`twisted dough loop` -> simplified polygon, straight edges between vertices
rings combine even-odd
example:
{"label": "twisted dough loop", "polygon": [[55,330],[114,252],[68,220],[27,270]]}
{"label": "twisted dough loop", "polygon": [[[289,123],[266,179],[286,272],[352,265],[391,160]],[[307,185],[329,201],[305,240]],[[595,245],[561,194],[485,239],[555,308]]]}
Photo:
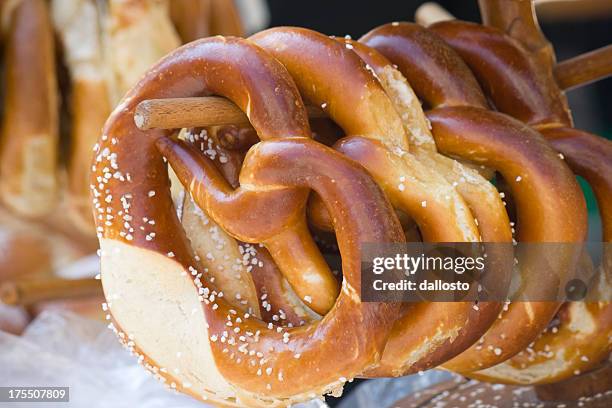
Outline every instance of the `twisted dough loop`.
{"label": "twisted dough loop", "polygon": [[[443,153],[489,165],[499,171],[512,186],[519,210],[519,240],[529,242],[581,242],[586,232],[586,215],[584,202],[578,186],[570,173],[538,135],[508,117],[486,110],[485,99],[475,79],[461,58],[436,35],[413,23],[387,24],[371,31],[360,40],[388,57],[409,78],[415,77],[414,90],[433,110],[427,113],[433,125],[433,134],[439,149]],[[463,373],[468,373],[500,363],[525,348],[546,326],[558,308],[559,304],[530,302],[512,305],[489,330],[486,336],[468,350],[449,362],[445,366]],[[558,289],[555,273],[529,280],[525,291],[537,289],[540,285]],[[570,270],[572,257],[570,253],[555,260],[556,270]],[[523,270],[529,278],[529,271],[537,271],[540,266],[534,259]],[[443,89],[429,84],[438,82],[446,84]],[[507,148],[512,148],[513,155],[508,157]],[[563,191],[563,199],[559,201],[559,191]]]}
{"label": "twisted dough loop", "polygon": [[[445,22],[431,27],[458,51],[473,70],[490,98],[500,110],[513,116],[538,129],[560,153],[573,171],[587,180],[595,192],[601,217],[603,230],[603,240],[609,244],[611,238],[612,216],[610,204],[612,177],[612,143],[602,138],[571,128],[572,121],[564,94],[560,90],[547,66],[537,63],[537,54],[529,55],[521,45],[498,30],[464,22]],[[491,381],[500,381],[524,383],[545,383],[559,381],[596,367],[612,350],[612,344],[609,340],[612,332],[612,306],[609,302],[586,303],[569,303],[561,313],[561,321],[552,334],[550,330],[541,335],[533,345],[532,353],[543,353],[545,357],[534,360],[523,355],[519,355],[499,366],[482,373],[482,378]],[[604,293],[612,286],[612,265],[609,248],[604,246],[604,255],[599,278],[595,290]],[[574,329],[577,321],[591,321],[589,328]]]}
{"label": "twisted dough loop", "polygon": [[[290,79],[281,65],[258,48],[243,40],[214,38],[192,43],[177,50],[158,63],[125,98],[107,122],[94,161],[93,179],[96,211],[113,216],[106,222],[98,222],[102,253],[102,280],[107,298],[113,299],[111,311],[118,327],[127,331],[154,371],[169,380],[175,380],[178,388],[197,397],[204,395],[226,404],[257,403],[285,404],[308,398],[310,392],[323,393],[360,373],[378,360],[397,311],[397,305],[363,304],[359,298],[359,242],[403,242],[401,228],[388,203],[376,185],[362,168],[335,152],[310,140],[306,112]],[[173,132],[154,130],[145,133],[137,129],[133,121],[134,109],[143,99],[202,95],[215,94],[229,98],[245,112],[262,139],[284,139],[258,144],[247,156],[240,178],[247,185],[234,191],[218,191],[206,198],[209,205],[248,193],[255,199],[237,216],[260,232],[269,231],[261,225],[279,225],[275,215],[262,213],[258,225],[249,212],[263,201],[272,202],[282,193],[287,197],[285,214],[297,216],[305,203],[299,201],[311,187],[322,197],[332,215],[343,260],[344,284],[336,303],[328,315],[319,322],[302,327],[282,330],[270,329],[259,319],[236,314],[202,276],[172,204],[166,167],[158,150],[162,149],[180,175],[206,175],[210,179],[221,178],[214,168],[189,147],[163,138]],[[125,181],[104,177],[108,165],[129,176]],[[158,323],[144,322],[141,313],[144,309],[156,316]],[[179,359],[181,349],[196,353],[199,359]],[[212,211],[210,215],[223,226],[223,214]],[[304,362],[319,367],[317,371],[305,369]],[[154,225],[140,223],[143,218],[155,219]],[[155,371],[155,366],[168,367],[168,372]],[[97,177],[108,180],[99,187]],[[128,301],[121,293],[130,293]],[[337,357],[351,354],[351,359]],[[253,194],[259,190],[261,199]]]}

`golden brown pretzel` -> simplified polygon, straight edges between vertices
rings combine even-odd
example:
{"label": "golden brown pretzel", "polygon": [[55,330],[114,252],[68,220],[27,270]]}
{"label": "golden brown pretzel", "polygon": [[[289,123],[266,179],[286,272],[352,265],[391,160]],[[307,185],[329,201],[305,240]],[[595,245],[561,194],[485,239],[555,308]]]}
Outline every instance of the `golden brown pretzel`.
{"label": "golden brown pretzel", "polygon": [[[411,82],[416,92],[433,110],[427,113],[432,123],[436,144],[442,153],[487,164],[501,172],[512,188],[519,211],[519,224],[517,240],[529,242],[580,242],[586,233],[586,214],[579,188],[568,170],[537,134],[509,117],[486,110],[486,103],[476,81],[465,64],[438,36],[415,24],[393,23],[375,29],[359,40],[379,51],[392,61]],[[468,372],[496,364],[521,351],[544,329],[557,311],[559,304],[538,302],[512,304],[478,343],[444,366],[458,371]],[[568,259],[557,259],[559,271],[571,265]],[[531,288],[542,285],[542,281],[530,279]],[[538,264],[525,265],[525,270],[537,270]],[[511,148],[514,156],[508,157],[506,151]],[[555,287],[554,277],[548,284]],[[573,215],[567,223],[567,214]],[[555,169],[555,175],[549,169]]]}
{"label": "golden brown pretzel", "polygon": [[571,118],[565,97],[559,89],[553,77],[546,74],[545,70],[537,68],[535,61],[530,60],[516,42],[496,29],[462,21],[451,21],[436,24],[428,28],[453,47],[471,69],[486,93],[490,96],[498,110],[508,114],[540,130],[545,128],[563,126],[571,126]]}
{"label": "golden brown pretzel", "polygon": [[9,10],[5,10],[9,24],[4,43],[5,66],[4,81],[5,86],[0,173],[0,194],[5,205],[18,214],[28,217],[38,217],[46,215],[55,207],[58,197],[57,162],[58,130],[58,105],[55,72],[53,34],[47,6],[44,0],[22,0]]}
{"label": "golden brown pretzel", "polygon": [[[275,28],[257,34],[249,38],[270,52],[289,70],[306,101],[316,106],[321,106],[348,136],[335,144],[336,149],[364,165],[388,196],[395,207],[405,212],[416,221],[424,238],[432,242],[459,242],[476,240],[471,212],[454,189],[461,177],[470,178],[476,192],[480,183],[487,183],[475,173],[463,168],[459,163],[453,163],[443,168],[443,177],[431,163],[441,159],[425,154],[421,157],[409,151],[409,140],[415,141],[418,136],[413,133],[409,138],[397,108],[376,78],[356,54],[352,43],[342,43],[310,30],[295,28]],[[396,376],[432,367],[452,357],[476,341],[497,316],[501,305],[492,303],[484,303],[478,307],[469,302],[445,303],[441,302],[406,306],[401,318],[397,322],[382,359],[378,366],[366,372],[366,376]],[[501,230],[492,240],[499,240],[506,230],[509,235],[508,221],[504,213],[495,213],[494,207],[487,212],[501,216],[503,225],[497,224]],[[479,193],[481,200],[487,201],[482,189]],[[397,71],[388,74],[401,76]],[[428,138],[425,133],[420,140]],[[409,121],[412,127],[412,116]]]}
{"label": "golden brown pretzel", "polygon": [[[185,45],[162,60],[130,91],[106,124],[94,161],[95,211],[115,217],[98,223],[102,253],[102,281],[117,326],[143,356],[150,368],[174,387],[201,399],[208,397],[228,405],[281,405],[310,398],[338,386],[378,360],[399,306],[360,302],[359,262],[361,241],[403,242],[401,228],[382,192],[360,166],[328,148],[310,140],[306,112],[286,70],[268,54],[244,40],[217,37]],[[198,201],[216,221],[238,238],[265,241],[305,216],[304,208],[310,187],[326,201],[333,217],[343,258],[344,286],[331,312],[319,322],[296,328],[277,328],[231,308],[201,272],[174,210],[169,191],[167,168],[159,149],[165,154]],[[138,131],[133,118],[135,108],[143,99],[202,95],[211,93],[229,98],[244,111],[264,142],[252,147],[245,161],[238,190],[230,189],[210,161],[188,145],[165,139],[171,131]],[[130,175],[130,182],[113,179],[99,186],[95,178],[105,175],[104,167],[111,162],[117,164],[119,172]],[[143,217],[153,217],[156,223],[140,230]],[[202,186],[203,177],[216,184]]]}
{"label": "golden brown pretzel", "polygon": [[[603,239],[608,245],[612,236],[612,209],[610,204],[612,195],[612,143],[589,133],[571,128],[572,122],[565,97],[557,85],[552,75],[535,57],[531,57],[520,44],[496,29],[458,21],[435,25],[431,27],[459,52],[475,73],[483,87],[498,109],[515,117],[538,129],[560,153],[573,171],[587,180],[595,192],[602,220]],[[516,382],[555,382],[590,369],[607,357],[612,349],[612,307],[605,294],[612,284],[609,247],[604,247],[604,257],[599,279],[600,302],[586,303],[578,302],[570,303],[561,315],[561,320],[554,333],[549,330],[540,337],[531,350],[484,374],[489,379]],[[575,326],[580,321],[589,321],[591,326]],[[538,359],[532,358],[537,353]]]}

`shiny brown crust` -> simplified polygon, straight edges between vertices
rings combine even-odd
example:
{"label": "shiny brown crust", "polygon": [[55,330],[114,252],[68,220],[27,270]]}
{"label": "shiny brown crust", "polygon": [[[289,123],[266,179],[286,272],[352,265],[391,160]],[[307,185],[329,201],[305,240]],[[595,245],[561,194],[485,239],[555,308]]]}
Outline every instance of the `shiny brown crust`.
{"label": "shiny brown crust", "polygon": [[58,197],[57,162],[58,142],[58,105],[55,72],[53,33],[47,6],[45,0],[23,0],[13,8],[4,45],[5,63],[4,84],[5,88],[0,171],[0,194],[5,205],[18,214],[28,217],[40,217],[46,215],[55,207]]}
{"label": "shiny brown crust", "polygon": [[[485,99],[476,81],[461,59],[439,37],[414,24],[398,23],[379,27],[364,36],[361,41],[375,48],[389,58],[410,81],[415,73],[421,74],[413,84],[417,95],[435,109],[427,114],[433,125],[433,134],[440,152],[487,164],[500,171],[507,181],[515,186],[514,191],[521,202],[517,240],[529,242],[581,242],[586,233],[586,213],[584,201],[577,184],[568,170],[536,133],[510,118],[483,109],[483,105],[474,101]],[[522,350],[544,329],[560,305],[531,302],[511,305],[480,342],[445,365],[460,372],[468,372],[499,363]],[[469,94],[481,96],[472,100],[460,101],[451,90],[458,86],[469,84],[473,88]],[[445,81],[452,84],[455,78],[461,79],[442,91],[432,92],[428,82]],[[508,158],[505,143],[517,144],[516,157]],[[558,264],[568,270],[569,259],[561,257]],[[431,72],[446,72],[447,78],[434,77]],[[470,137],[477,138],[479,142],[468,148]],[[441,68],[432,65],[442,64],[451,59],[453,65],[445,65]],[[537,265],[528,265],[524,270],[537,269]],[[548,192],[537,199],[540,190]],[[542,277],[532,284],[540,286]],[[538,138],[538,143],[531,142],[530,137]],[[454,108],[439,108],[450,105],[458,106]],[[509,342],[509,334],[517,336]],[[572,222],[564,224],[569,215]],[[548,169],[557,169],[554,175]],[[450,94],[448,102],[445,93]],[[550,287],[556,287],[553,280]]]}
{"label": "shiny brown crust", "polygon": [[497,109],[539,129],[546,127],[571,126],[572,122],[567,101],[551,75],[547,75],[544,67],[539,68],[535,60],[530,59],[518,43],[498,30],[473,23],[458,21],[436,23],[428,28],[434,32],[457,51],[461,57],[471,68],[486,93],[491,96]]}
{"label": "shiny brown crust", "polygon": [[[316,106],[321,106],[348,136],[336,143],[334,148],[365,166],[388,196],[395,207],[403,211],[416,221],[425,239],[434,242],[458,242],[478,239],[471,230],[461,230],[474,221],[467,208],[463,207],[466,215],[464,219],[435,194],[443,190],[461,206],[466,205],[450,183],[423,162],[409,151],[408,137],[397,109],[372,71],[373,67],[365,64],[354,52],[356,44],[334,40],[311,30],[296,28],[274,28],[255,35],[250,39],[267,50],[288,68],[306,101]],[[404,308],[402,318],[398,319],[379,365],[365,372],[364,376],[397,376],[435,366],[464,350],[481,336],[498,314],[502,305],[484,304],[479,308],[468,302],[458,303],[434,303]],[[509,232],[506,218],[505,229]]]}
{"label": "shiny brown crust", "polygon": [[[311,140],[305,109],[285,69],[265,52],[243,40],[217,37],[192,43],[175,51],[150,70],[143,80],[131,90],[106,124],[94,161],[95,206],[101,217],[98,222],[102,247],[102,279],[106,290],[113,285],[111,270],[104,268],[113,255],[104,252],[105,246],[115,241],[120,247],[133,247],[154,257],[168,257],[185,271],[198,266],[176,216],[170,196],[166,166],[158,149],[163,152],[196,199],[217,222],[239,239],[265,242],[283,230],[282,226],[305,216],[306,194],[311,187],[325,200],[333,217],[343,259],[344,282],[343,289],[330,313],[319,322],[297,328],[271,330],[258,319],[231,320],[236,327],[256,335],[233,345],[216,341],[228,328],[226,316],[232,315],[225,299],[213,296],[200,305],[207,327],[189,328],[210,334],[209,346],[217,368],[236,394],[220,401],[213,390],[194,390],[179,382],[176,387],[201,398],[199,391],[225,404],[238,404],[245,399],[251,403],[285,404],[308,398],[311,391],[316,394],[329,391],[378,361],[398,306],[359,302],[359,241],[403,242],[401,227],[383,194],[362,167],[333,151]],[[230,189],[210,161],[184,143],[164,138],[172,133],[167,131],[139,131],[133,121],[134,108],[144,99],[203,95],[214,94],[229,98],[245,112],[263,140],[272,140],[255,145],[246,157],[238,190]],[[244,348],[263,355],[271,375],[256,375],[262,367],[240,362],[222,350]],[[130,180],[110,179],[99,187],[96,178],[104,175],[104,165],[113,161]],[[114,301],[111,310],[119,328],[130,330],[121,323],[128,318]],[[141,218],[155,216],[156,223],[143,232],[139,228]],[[196,296],[199,285],[206,289],[207,283],[196,278],[177,278],[191,280]],[[127,212],[133,221],[127,223],[119,215]],[[204,189],[199,181],[215,181]],[[318,370],[306,369],[305,364],[317,366]],[[106,214],[118,216],[107,222]],[[355,356],[349,359],[337,358],[343,355]],[[155,361],[155,355],[148,355],[149,361]],[[138,334],[133,341],[139,345]]]}
{"label": "shiny brown crust", "polygon": [[[509,183],[518,213],[517,242],[582,242],[586,233],[586,214],[584,201],[579,189],[568,168],[563,164],[537,132],[506,116],[489,112],[485,114],[477,108],[442,108],[429,112],[437,144],[441,151],[471,159],[497,169]],[[448,368],[462,372],[471,371],[490,366],[505,360],[525,348],[545,329],[560,305],[550,302],[518,302],[511,304],[482,339],[467,351],[444,365]],[[529,279],[525,290],[530,291],[544,285],[547,289],[558,290],[554,272],[551,280],[545,275],[546,268],[531,258],[530,263],[523,265],[521,273],[527,277],[539,274],[538,279]],[[549,267],[551,271],[571,270],[572,250],[560,252]],[[566,214],[575,214],[569,218]],[[465,154],[466,150],[473,153]]]}
{"label": "shiny brown crust", "polygon": [[[575,173],[585,178],[595,192],[602,221],[604,242],[610,242],[612,182],[612,143],[602,138],[571,128],[571,119],[564,94],[560,90],[547,66],[538,62],[538,56],[529,54],[518,42],[496,29],[463,22],[438,23],[432,28],[459,52],[475,73],[497,108],[539,129]],[[560,314],[560,322],[553,333],[549,330],[541,335],[528,350],[498,366],[477,374],[480,378],[488,380],[521,383],[547,383],[559,381],[593,368],[609,355],[612,346],[610,342],[612,305],[608,302],[588,303],[577,302],[566,305],[565,312]],[[612,287],[610,275],[612,266],[609,248],[604,246],[604,256],[597,290],[604,292]],[[577,322],[590,322],[586,327]]]}
{"label": "shiny brown crust", "polygon": [[501,199],[494,186],[474,171],[454,160],[437,153],[437,148],[430,129],[430,124],[423,111],[417,98],[405,77],[395,68],[391,64],[389,60],[376,50],[360,42],[344,39],[343,41],[351,44],[354,50],[368,65],[375,73],[381,84],[394,103],[396,109],[400,115],[410,142],[411,152],[418,158],[429,166],[433,167],[447,179],[463,197],[477,221],[481,240],[485,242],[511,242],[512,235],[508,217]]}
{"label": "shiny brown crust", "polygon": [[[452,106],[474,106],[484,108],[488,108],[486,100],[479,88],[477,81],[463,60],[434,33],[423,27],[413,23],[401,23],[383,24],[363,36],[359,41],[377,50],[397,66],[426,105],[430,108]],[[414,60],[411,64],[406,59],[407,54]]]}

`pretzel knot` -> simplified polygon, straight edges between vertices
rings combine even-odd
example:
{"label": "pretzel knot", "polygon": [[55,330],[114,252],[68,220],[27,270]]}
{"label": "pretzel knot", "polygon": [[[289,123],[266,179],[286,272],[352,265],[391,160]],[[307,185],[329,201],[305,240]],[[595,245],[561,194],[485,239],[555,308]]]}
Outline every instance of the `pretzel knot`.
{"label": "pretzel knot", "polygon": [[[178,49],[158,63],[125,98],[108,121],[95,158],[93,180],[103,179],[94,189],[96,211],[107,219],[97,224],[101,243],[102,281],[117,330],[142,357],[151,370],[184,392],[226,404],[288,404],[328,392],[378,362],[399,305],[360,302],[360,242],[404,242],[401,227],[386,198],[363,168],[329,148],[312,141],[304,107],[286,70],[273,58],[245,40],[220,37],[198,41]],[[236,310],[199,265],[171,200],[167,167],[160,151],[166,156],[197,202],[222,228],[236,238],[276,248],[281,237],[294,237],[285,244],[304,247],[312,239],[304,229],[306,200],[310,190],[316,191],[330,212],[340,248],[344,278],[338,298],[324,319],[299,327],[285,328],[266,323],[247,311]],[[211,93],[227,97],[244,110],[263,141],[251,149],[244,162],[237,190],[230,187],[209,160],[186,143],[170,140],[171,131],[138,131],[133,119],[136,104],[147,98],[196,96]],[[287,250],[271,251],[279,265]],[[320,255],[310,253],[307,262]],[[117,171],[125,177],[112,178]]]}

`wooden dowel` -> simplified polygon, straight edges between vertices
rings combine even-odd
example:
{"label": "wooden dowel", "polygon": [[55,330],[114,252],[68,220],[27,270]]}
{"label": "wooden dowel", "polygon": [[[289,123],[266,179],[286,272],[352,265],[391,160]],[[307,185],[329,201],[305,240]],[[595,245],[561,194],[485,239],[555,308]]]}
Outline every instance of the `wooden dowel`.
{"label": "wooden dowel", "polygon": [[416,23],[425,27],[443,21],[453,20],[456,18],[454,16],[439,4],[435,2],[428,2],[421,4],[417,9],[415,13],[415,19]]}
{"label": "wooden dowel", "polygon": [[[178,98],[145,100],[138,105],[134,115],[134,121],[140,130],[157,129],[173,129],[227,125],[250,126],[250,123],[245,113],[229,100],[221,97],[200,97],[198,98]],[[308,113],[311,118],[321,118],[326,117],[325,113],[318,107],[307,106]]]}
{"label": "wooden dowel", "polygon": [[559,86],[563,89],[569,89],[585,85],[612,75],[612,44],[564,61],[556,65],[554,69],[554,73]]}
{"label": "wooden dowel", "polygon": [[536,61],[547,69],[552,71],[560,88],[565,90],[581,86],[606,77],[612,75],[612,46],[607,46],[560,63],[556,63],[553,46],[543,34],[538,23],[533,1],[523,0],[479,0],[479,6],[484,24],[498,28],[522,44]]}
{"label": "wooden dowel", "polygon": [[[143,130],[154,129],[175,129],[212,126],[235,125],[245,127],[251,126],[247,117],[233,102],[221,97],[195,97],[189,98],[152,99],[143,101],[138,105],[134,117],[136,125]],[[612,75],[612,44],[562,62],[554,67],[554,73],[560,88],[565,90],[585,85],[589,83]],[[327,115],[320,108],[313,106],[306,106],[310,118],[323,118]]]}
{"label": "wooden dowel", "polygon": [[26,306],[45,301],[60,300],[90,297],[102,295],[102,287],[100,281],[92,278],[74,280],[57,278],[48,278],[50,279],[8,281],[0,284],[0,302],[8,305],[21,306]]}

